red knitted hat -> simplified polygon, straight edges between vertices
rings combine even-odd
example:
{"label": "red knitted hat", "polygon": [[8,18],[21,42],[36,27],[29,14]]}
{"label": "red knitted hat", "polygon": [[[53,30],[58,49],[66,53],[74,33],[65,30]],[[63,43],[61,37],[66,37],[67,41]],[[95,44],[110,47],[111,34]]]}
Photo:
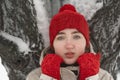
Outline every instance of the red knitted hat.
{"label": "red knitted hat", "polygon": [[63,30],[67,28],[72,28],[76,29],[83,34],[86,40],[86,46],[89,47],[89,28],[87,22],[84,17],[84,16],[77,12],[74,6],[70,4],[65,4],[64,6],[60,8],[59,13],[58,13],[54,16],[53,17],[51,20],[49,30],[50,42],[50,46],[53,46],[53,43],[54,39],[59,31]]}

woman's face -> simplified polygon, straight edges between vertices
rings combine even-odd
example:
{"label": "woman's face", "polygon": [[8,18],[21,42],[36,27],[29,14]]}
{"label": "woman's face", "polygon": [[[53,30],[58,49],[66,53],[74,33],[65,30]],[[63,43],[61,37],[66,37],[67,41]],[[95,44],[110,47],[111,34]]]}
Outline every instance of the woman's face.
{"label": "woman's face", "polygon": [[60,31],[56,36],[54,40],[53,45],[55,52],[57,55],[61,56],[66,64],[71,64],[75,63],[79,56],[83,54],[85,51],[86,44],[86,40],[82,33],[81,33],[76,29],[65,29],[61,31]]}

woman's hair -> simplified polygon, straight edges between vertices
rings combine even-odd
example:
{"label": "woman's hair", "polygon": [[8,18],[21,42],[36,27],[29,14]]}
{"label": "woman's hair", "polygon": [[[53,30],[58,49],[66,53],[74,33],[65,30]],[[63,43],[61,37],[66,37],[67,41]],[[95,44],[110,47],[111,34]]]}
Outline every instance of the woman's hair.
{"label": "woman's hair", "polygon": [[54,54],[55,53],[54,48],[49,46],[50,47],[45,48],[43,52],[44,53],[43,57],[44,56],[47,54]]}
{"label": "woman's hair", "polygon": [[85,50],[85,52],[90,52],[90,47],[86,47]]}

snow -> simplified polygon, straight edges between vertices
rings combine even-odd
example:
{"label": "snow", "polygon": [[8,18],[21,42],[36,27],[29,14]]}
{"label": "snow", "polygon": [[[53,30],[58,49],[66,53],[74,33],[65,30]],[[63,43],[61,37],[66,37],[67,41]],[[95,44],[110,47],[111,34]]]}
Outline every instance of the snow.
{"label": "snow", "polygon": [[117,75],[117,80],[120,80],[120,71]]}
{"label": "snow", "polygon": [[8,74],[5,68],[2,64],[1,57],[0,58],[0,80],[9,80]]}
{"label": "snow", "polygon": [[[43,0],[33,0],[34,2],[37,15],[36,17],[37,21],[37,24],[39,31],[40,34],[41,32],[45,41],[44,44],[45,42],[45,47],[49,45],[49,39],[48,32],[49,20],[45,9]],[[85,16],[87,20],[90,20],[93,16],[95,12],[101,8],[102,8],[103,4],[103,2],[96,3],[97,0],[69,0],[70,2],[68,3],[75,5],[75,8],[76,6],[78,12],[79,12]],[[16,45],[17,43],[17,45],[19,49],[19,51],[24,52],[25,52],[25,54],[29,53],[27,52],[30,51],[29,46],[30,45],[26,43],[21,39],[17,37],[11,35],[7,33],[1,31],[0,34],[1,35],[5,38],[9,40],[14,42]],[[7,72],[5,68],[2,64],[1,61],[1,56],[0,59],[0,72],[1,70],[0,75],[0,80],[9,80]],[[117,80],[120,80],[120,73],[118,73],[117,76]]]}
{"label": "snow", "polygon": [[49,46],[49,38],[48,34],[49,30],[48,32],[49,21],[46,10],[45,11],[44,2],[41,0],[33,0],[33,2],[34,2],[37,15],[36,17],[37,21],[37,25],[39,30],[39,33],[42,33],[44,41],[45,47]]}
{"label": "snow", "polygon": [[93,16],[95,12],[96,14],[96,11],[103,7],[103,2],[96,3],[97,0],[70,0],[70,4],[76,5],[75,6],[76,8],[78,12],[79,12],[84,15],[87,20],[90,20]]}
{"label": "snow", "polygon": [[7,39],[11,41],[17,45],[19,49],[20,52],[24,52],[24,54],[26,54],[30,51],[31,51],[29,48],[29,44],[26,44],[23,40],[18,37],[13,36],[5,32],[1,31],[0,34],[0,36],[2,36]]}

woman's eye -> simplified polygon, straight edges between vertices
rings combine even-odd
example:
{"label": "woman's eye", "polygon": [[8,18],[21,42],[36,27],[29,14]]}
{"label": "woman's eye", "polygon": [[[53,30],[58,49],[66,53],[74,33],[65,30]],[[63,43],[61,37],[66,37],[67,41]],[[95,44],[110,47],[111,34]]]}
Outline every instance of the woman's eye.
{"label": "woman's eye", "polygon": [[80,39],[82,37],[79,35],[75,35],[74,34],[73,39]]}
{"label": "woman's eye", "polygon": [[59,36],[55,39],[60,40],[64,40],[66,38],[63,36]]}

